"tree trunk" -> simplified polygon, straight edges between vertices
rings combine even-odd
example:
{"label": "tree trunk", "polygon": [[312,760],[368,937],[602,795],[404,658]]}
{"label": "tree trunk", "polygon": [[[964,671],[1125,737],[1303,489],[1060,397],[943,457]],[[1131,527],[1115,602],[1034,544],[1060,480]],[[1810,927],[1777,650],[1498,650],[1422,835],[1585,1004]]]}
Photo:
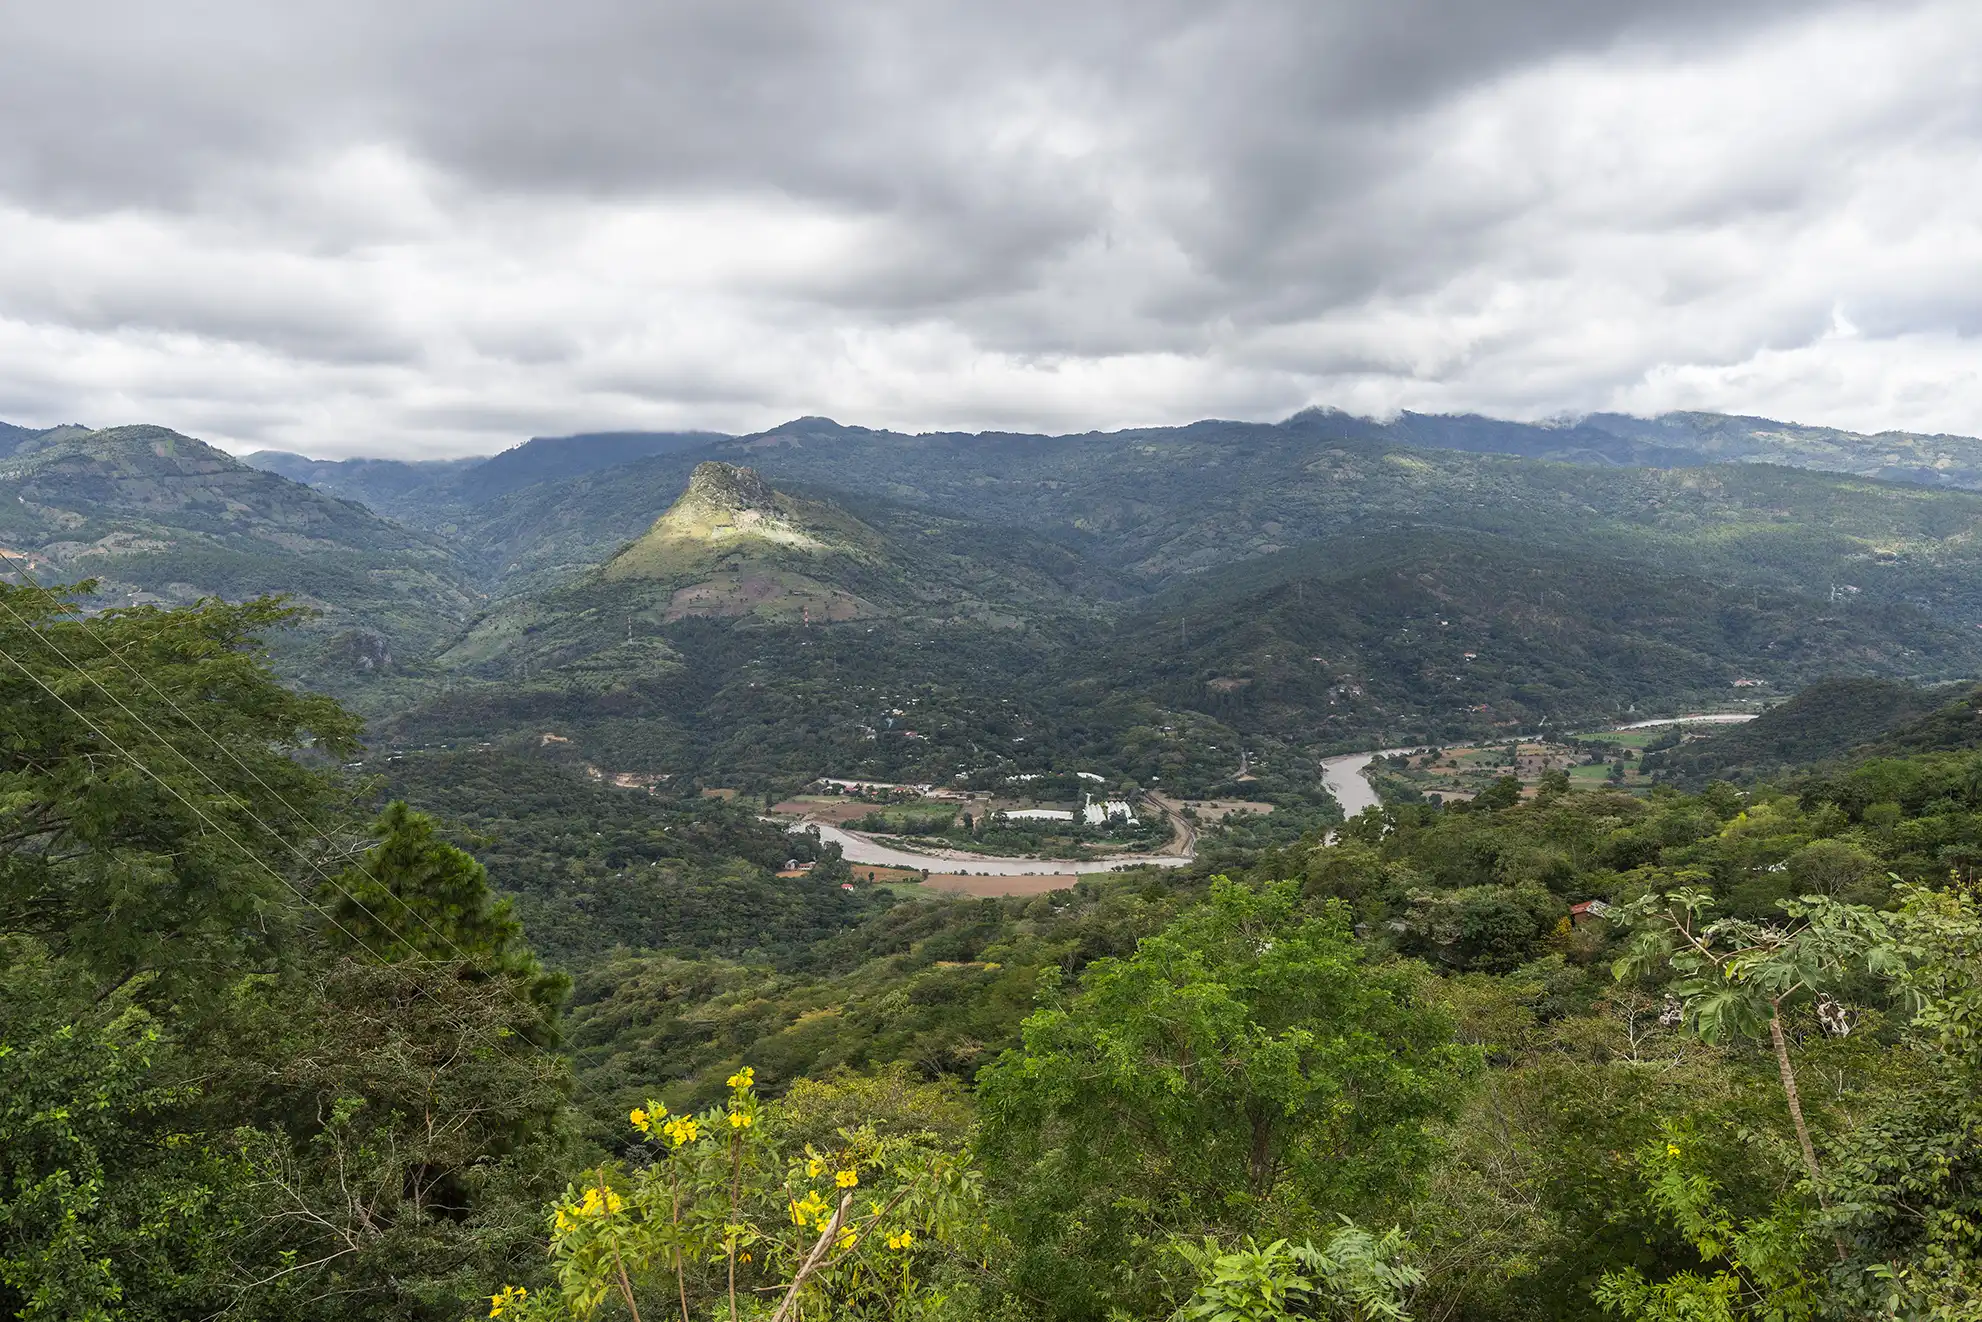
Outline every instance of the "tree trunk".
{"label": "tree trunk", "polygon": [[1828,1202],[1822,1189],[1820,1169],[1801,1105],[1800,1098],[1778,1010],[1772,1008],[1769,1029],[1788,1106],[1805,1165],[1820,1206],[1828,1209]]}
{"label": "tree trunk", "polygon": [[807,1279],[826,1258],[840,1229],[845,1221],[855,1194],[849,1190],[844,1196],[830,1220],[823,1229],[810,1253],[795,1275],[782,1302],[772,1317],[771,1322],[784,1322],[792,1315],[801,1290]]}
{"label": "tree trunk", "polygon": [[[1780,1022],[1779,1007],[1771,1007],[1770,1032],[1789,1109],[1806,1168],[1811,1178],[1813,1191],[1821,1208],[1828,1211],[1829,1205],[1823,1189],[1815,1151],[1804,1116],[1784,1034]],[[1848,1251],[1842,1235],[1834,1232],[1833,1241],[1840,1263],[1848,1259]]]}

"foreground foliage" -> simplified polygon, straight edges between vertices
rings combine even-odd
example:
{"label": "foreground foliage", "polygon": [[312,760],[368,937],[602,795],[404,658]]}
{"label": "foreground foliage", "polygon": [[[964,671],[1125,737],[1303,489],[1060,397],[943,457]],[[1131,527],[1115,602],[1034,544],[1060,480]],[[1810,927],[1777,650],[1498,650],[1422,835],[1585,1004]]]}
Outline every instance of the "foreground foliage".
{"label": "foreground foliage", "polygon": [[1306,916],[1291,884],[1255,890],[1220,881],[1205,904],[1186,912],[1127,959],[1091,964],[1076,995],[1048,1004],[1024,1023],[1022,1044],[980,1077],[986,1168],[1003,1196],[1003,1218],[1017,1249],[1013,1280],[1066,1316],[1096,1316],[1155,1287],[1150,1258],[1171,1236],[1289,1236],[1407,1189],[1432,1155],[1426,1123],[1450,1112],[1471,1053],[1452,1044],[1450,1021],[1424,998],[1408,970],[1372,964],[1337,910]]}
{"label": "foreground foliage", "polygon": [[[60,596],[0,586],[0,1037],[0,1314],[40,1319],[456,1317],[462,1297],[526,1247],[539,1201],[560,1183],[568,1071],[542,1048],[556,996],[479,875],[402,810],[382,823],[380,849],[366,853],[338,783],[303,758],[349,755],[357,727],[336,705],[280,687],[257,653],[256,634],[286,619],[273,603],[119,612],[79,620]],[[380,922],[385,895],[406,911]],[[411,925],[419,942],[380,939]]]}
{"label": "foreground foliage", "polygon": [[726,1101],[695,1115],[670,1115],[660,1103],[630,1111],[630,1121],[648,1143],[647,1160],[631,1171],[617,1164],[588,1171],[553,1209],[551,1245],[557,1285],[533,1295],[511,1286],[491,1296],[491,1314],[532,1322],[590,1318],[612,1303],[637,1316],[804,1317],[887,1318],[976,1315],[974,1271],[987,1246],[981,1188],[967,1156],[928,1129],[911,1129],[918,1089],[884,1129],[873,1115],[823,1136],[809,1122],[808,1107],[831,1104],[844,1089],[829,1085],[799,1090],[782,1103],[763,1104],[756,1094],[751,1069],[731,1075]]}

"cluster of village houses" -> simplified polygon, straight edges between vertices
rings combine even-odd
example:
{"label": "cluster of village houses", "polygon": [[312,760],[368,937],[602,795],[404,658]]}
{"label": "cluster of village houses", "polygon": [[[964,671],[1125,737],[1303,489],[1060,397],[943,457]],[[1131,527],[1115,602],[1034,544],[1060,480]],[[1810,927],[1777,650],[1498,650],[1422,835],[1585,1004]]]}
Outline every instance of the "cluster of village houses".
{"label": "cluster of village houses", "polygon": [[1078,812],[1056,809],[1020,809],[1006,810],[1000,815],[1011,821],[1073,821],[1078,817],[1086,826],[1100,826],[1113,821],[1120,821],[1133,825],[1138,820],[1128,802],[1120,800],[1097,801],[1087,794],[1083,807]]}
{"label": "cluster of village houses", "polygon": [[[1115,799],[1097,800],[1088,793],[1080,810],[1031,808],[1001,810],[996,815],[1010,821],[1079,821],[1086,826],[1097,827],[1113,823],[1135,825],[1139,821],[1129,801]],[[970,802],[976,797],[969,792],[928,784],[887,782],[823,777],[814,783],[829,792],[848,794],[911,794],[932,800]],[[1095,773],[1078,771],[1079,778],[1105,784],[1105,778]],[[1011,776],[1014,781],[1028,781],[1040,778],[1036,773]]]}

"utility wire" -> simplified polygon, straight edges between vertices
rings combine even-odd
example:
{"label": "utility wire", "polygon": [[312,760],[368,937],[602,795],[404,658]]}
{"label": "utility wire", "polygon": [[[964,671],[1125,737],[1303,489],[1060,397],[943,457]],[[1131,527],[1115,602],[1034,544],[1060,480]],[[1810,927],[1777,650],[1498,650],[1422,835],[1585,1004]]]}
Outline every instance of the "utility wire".
{"label": "utility wire", "polygon": [[[388,966],[394,962],[386,959],[342,923],[298,885],[283,875],[177,788],[165,780],[88,716],[73,705],[43,679],[1,646],[0,657],[19,670],[138,770],[183,804],[220,837],[232,845],[246,858],[292,892],[333,927],[381,965]],[[529,1046],[553,1062],[560,1059],[523,1035],[517,1035]],[[416,984],[416,990],[445,1012],[447,1007],[424,986]],[[388,934],[412,948],[405,938],[371,915]],[[418,961],[433,966],[438,962],[422,955]],[[102,688],[101,683],[83,672],[85,677]],[[580,1084],[576,1074],[571,1074],[574,1085]]]}
{"label": "utility wire", "polygon": [[382,963],[387,962],[293,882],[278,872],[177,788],[162,778],[87,715],[73,705],[43,679],[1,646],[0,657],[20,671],[134,767],[179,801],[219,836],[235,846],[248,860],[261,868],[294,893],[361,949]]}
{"label": "utility wire", "polygon": [[[418,949],[348,892],[311,857],[272,828],[237,797],[233,796],[185,753],[162,736],[110,690],[0,598],[0,606],[51,651],[93,683],[121,709],[218,792],[232,798],[253,821],[408,949]],[[211,733],[98,634],[80,613],[76,621],[84,633],[178,715],[185,723],[219,749],[304,825],[314,828],[315,823],[249,766],[230,746]],[[447,933],[401,899],[400,906],[464,962],[473,963],[471,958]],[[36,591],[52,598],[50,591],[34,579],[26,564],[18,571]],[[360,858],[353,863],[368,879],[391,893]],[[540,1007],[532,1007],[505,985],[505,991],[523,1007],[539,1013]],[[4,549],[0,549],[0,562],[13,559]]]}
{"label": "utility wire", "polygon": [[[118,696],[0,598],[0,606],[47,648],[106,695],[124,713],[271,836],[280,842],[389,936],[416,954],[420,948],[350,893],[316,861],[278,833],[236,795],[214,780],[210,774],[123,702]],[[269,873],[380,964],[391,963],[343,925],[335,916],[199,808],[9,653],[0,648],[0,654],[141,771],[185,805],[251,861]],[[242,762],[236,754],[184,712],[84,623],[83,627],[92,639],[160,696],[186,722],[233,757],[236,763],[307,825],[310,820]],[[437,935],[466,963],[474,963],[455,942],[402,900],[400,905]],[[542,1008],[528,1003],[499,977],[494,981],[515,1003],[533,1017],[541,1017]],[[525,1035],[517,1035],[528,1045],[551,1061],[562,1060]],[[361,861],[356,864],[375,885],[384,885]],[[23,569],[32,587],[47,596],[53,596]],[[584,1090],[575,1071],[570,1075],[575,1089]],[[418,989],[438,1006],[441,1002],[423,987]],[[12,558],[0,550],[0,559]],[[421,962],[437,963],[427,956]]]}

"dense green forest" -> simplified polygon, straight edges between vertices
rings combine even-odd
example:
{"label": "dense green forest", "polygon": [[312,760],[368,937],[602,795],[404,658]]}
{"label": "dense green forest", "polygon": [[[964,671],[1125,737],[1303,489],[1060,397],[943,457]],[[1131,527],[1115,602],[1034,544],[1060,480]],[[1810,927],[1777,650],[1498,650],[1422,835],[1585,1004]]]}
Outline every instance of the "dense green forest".
{"label": "dense green forest", "polygon": [[281,685],[256,640],[288,624],[279,605],[148,607],[83,616],[60,594],[0,586],[0,814],[0,1308],[22,1318],[1037,1318],[1951,1318],[1975,1315],[1981,1118],[1976,1109],[1982,742],[1958,738],[1965,702],[1877,733],[1878,744],[1738,786],[1576,789],[1558,772],[1527,794],[1510,777],[1467,803],[1397,805],[1292,836],[1227,839],[1187,870],[1134,870],[1031,899],[966,900],[842,882],[829,850],[801,885],[770,875],[801,842],[689,787],[622,788],[594,779],[576,751],[544,743],[361,759],[358,722],[335,703]]}

